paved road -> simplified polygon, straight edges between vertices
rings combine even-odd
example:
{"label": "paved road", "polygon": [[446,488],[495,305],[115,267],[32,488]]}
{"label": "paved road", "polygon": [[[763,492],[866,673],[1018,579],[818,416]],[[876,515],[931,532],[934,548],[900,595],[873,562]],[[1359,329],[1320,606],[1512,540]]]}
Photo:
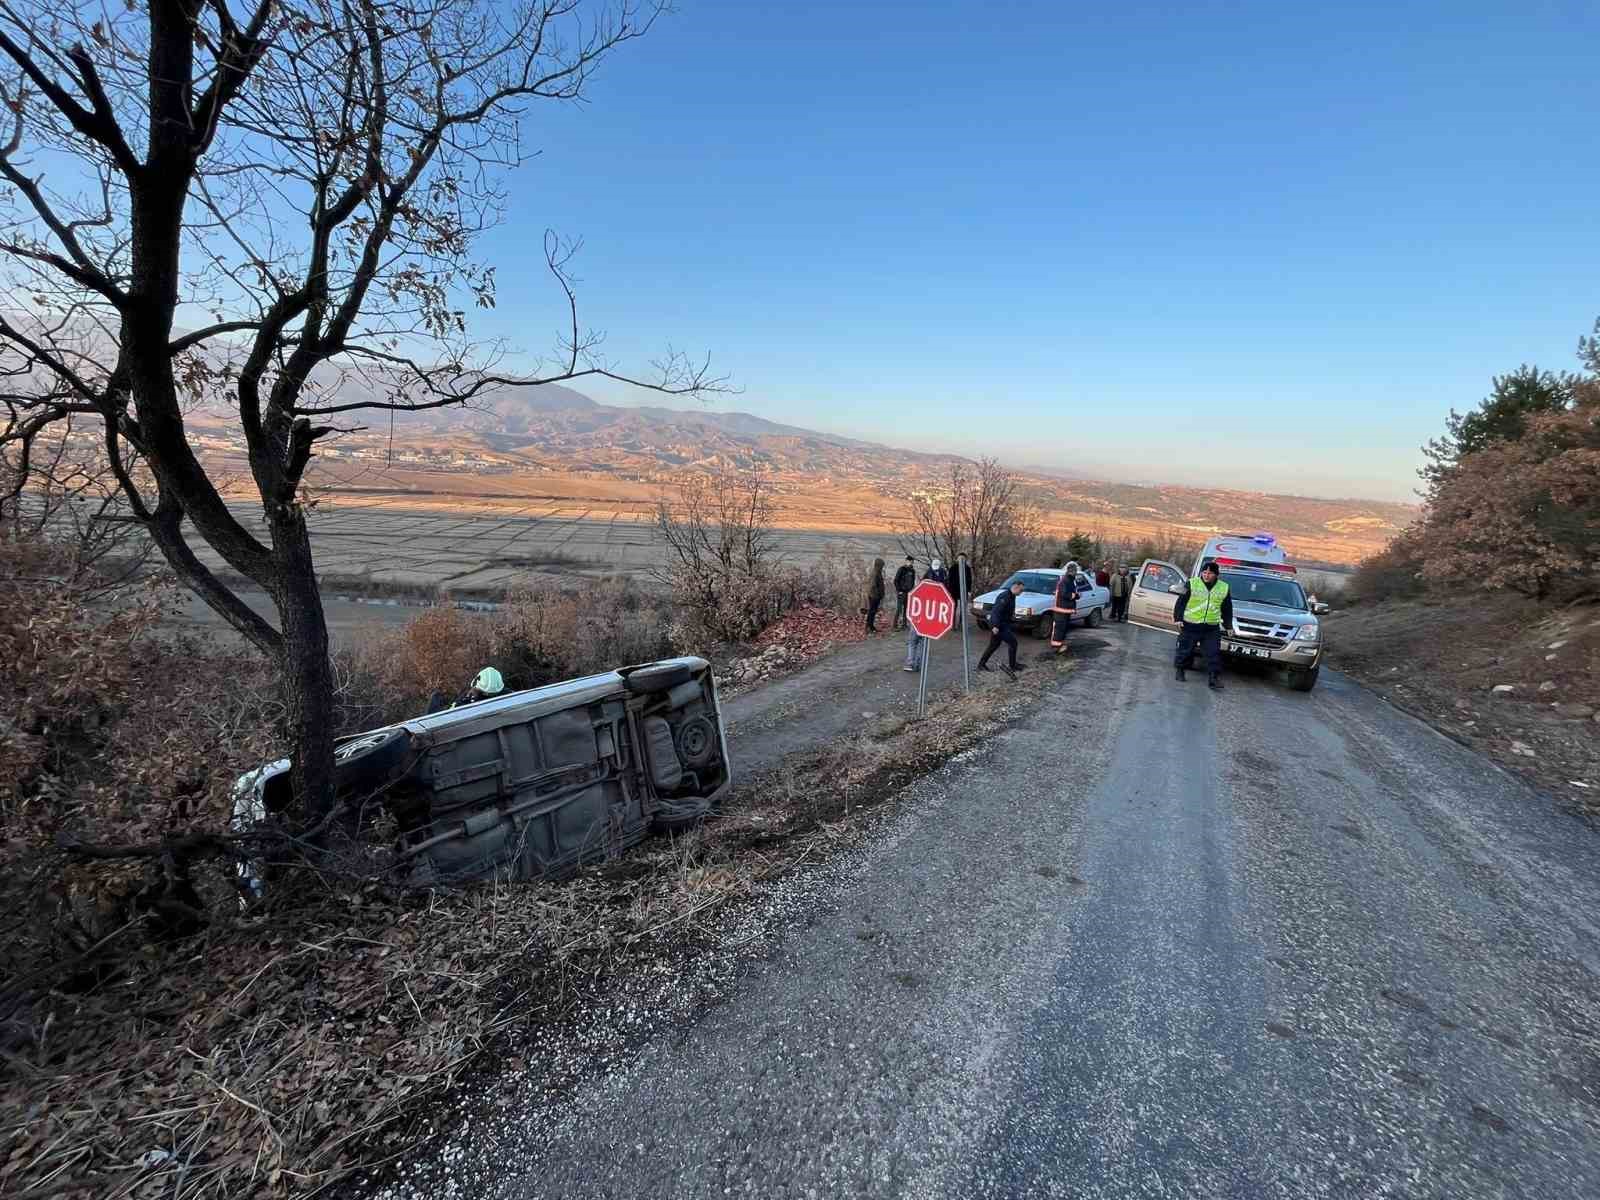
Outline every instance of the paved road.
{"label": "paved road", "polygon": [[1128,627],[1099,635],[1107,645],[1025,724],[921,783],[908,802],[921,818],[897,823],[812,918],[695,1025],[652,1040],[577,1085],[508,1115],[496,1137],[503,1174],[471,1193],[509,1198],[690,1196],[1147,1197],[1600,1197],[1600,856],[1595,833],[1489,765],[1333,674],[1310,696],[1237,676],[1221,696],[1170,680],[1170,637]]}

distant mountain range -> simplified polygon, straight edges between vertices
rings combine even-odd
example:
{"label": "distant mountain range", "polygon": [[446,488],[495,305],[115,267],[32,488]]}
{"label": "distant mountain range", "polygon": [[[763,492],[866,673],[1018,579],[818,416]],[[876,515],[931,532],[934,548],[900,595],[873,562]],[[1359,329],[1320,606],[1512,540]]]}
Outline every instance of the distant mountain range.
{"label": "distant mountain range", "polygon": [[[788,425],[716,407],[615,406],[602,404],[570,387],[543,385],[505,389],[467,407],[398,414],[393,423],[381,412],[354,414],[369,426],[320,444],[312,481],[333,492],[411,493],[437,504],[459,496],[463,505],[494,498],[557,494],[579,501],[586,497],[610,511],[639,514],[687,471],[720,467],[765,468],[773,473],[788,526],[895,528],[916,493],[937,491],[959,457],[901,449]],[[1057,532],[1078,528],[1134,539],[1176,532],[1269,529],[1290,543],[1302,558],[1348,563],[1379,548],[1417,515],[1414,506],[1365,500],[1331,500],[1231,490],[1084,480],[1040,468],[1018,472]],[[190,418],[203,452],[233,455],[239,450],[236,425],[225,413],[196,413]]]}
{"label": "distant mountain range", "polygon": [[954,461],[952,456],[914,452],[770,421],[752,414],[708,407],[676,409],[659,406],[624,407],[601,404],[573,389],[553,384],[504,390],[471,407],[435,409],[401,418],[408,440],[430,436],[477,440],[489,451],[560,462],[572,469],[650,475],[663,468],[674,471],[701,466],[729,465],[868,479],[892,479],[910,467],[936,468]]}

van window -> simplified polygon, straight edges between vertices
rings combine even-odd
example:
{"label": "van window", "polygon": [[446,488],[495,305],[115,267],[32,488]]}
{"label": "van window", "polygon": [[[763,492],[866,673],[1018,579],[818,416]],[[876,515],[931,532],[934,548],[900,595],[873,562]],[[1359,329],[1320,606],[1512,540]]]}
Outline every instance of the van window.
{"label": "van window", "polygon": [[1165,592],[1172,586],[1184,584],[1185,579],[1176,569],[1164,564],[1151,563],[1146,566],[1143,574],[1140,578],[1138,586],[1147,590]]}

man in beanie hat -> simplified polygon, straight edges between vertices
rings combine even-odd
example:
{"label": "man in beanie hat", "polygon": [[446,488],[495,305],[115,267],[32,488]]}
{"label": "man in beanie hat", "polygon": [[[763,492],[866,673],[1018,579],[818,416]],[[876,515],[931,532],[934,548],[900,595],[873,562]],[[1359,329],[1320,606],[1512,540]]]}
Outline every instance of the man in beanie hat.
{"label": "man in beanie hat", "polygon": [[893,581],[896,597],[896,609],[892,625],[893,630],[899,630],[905,628],[907,621],[907,609],[908,597],[916,582],[916,573],[914,559],[911,555],[907,555],[903,563],[897,571]]}
{"label": "man in beanie hat", "polygon": [[1216,561],[1207,559],[1202,565],[1199,575],[1191,579],[1176,600],[1173,619],[1181,624],[1175,660],[1175,676],[1178,681],[1185,681],[1185,669],[1197,646],[1205,650],[1210,689],[1221,691],[1221,631],[1233,625],[1233,608],[1228,584],[1221,579]]}

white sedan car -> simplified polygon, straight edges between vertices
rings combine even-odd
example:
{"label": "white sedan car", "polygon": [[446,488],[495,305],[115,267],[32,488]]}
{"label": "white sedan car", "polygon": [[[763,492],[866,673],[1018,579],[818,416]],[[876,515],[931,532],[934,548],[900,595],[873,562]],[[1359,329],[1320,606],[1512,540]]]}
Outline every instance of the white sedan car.
{"label": "white sedan car", "polygon": [[[1017,572],[998,588],[974,598],[972,608],[974,614],[985,623],[1000,592],[1020,580],[1025,588],[1017,599],[1015,625],[1020,629],[1031,629],[1037,637],[1048,638],[1051,628],[1049,613],[1062,570],[1058,568],[1029,568]],[[1096,585],[1092,576],[1081,572],[1075,581],[1079,595],[1075,619],[1090,628],[1099,625],[1111,603],[1109,589]]]}

